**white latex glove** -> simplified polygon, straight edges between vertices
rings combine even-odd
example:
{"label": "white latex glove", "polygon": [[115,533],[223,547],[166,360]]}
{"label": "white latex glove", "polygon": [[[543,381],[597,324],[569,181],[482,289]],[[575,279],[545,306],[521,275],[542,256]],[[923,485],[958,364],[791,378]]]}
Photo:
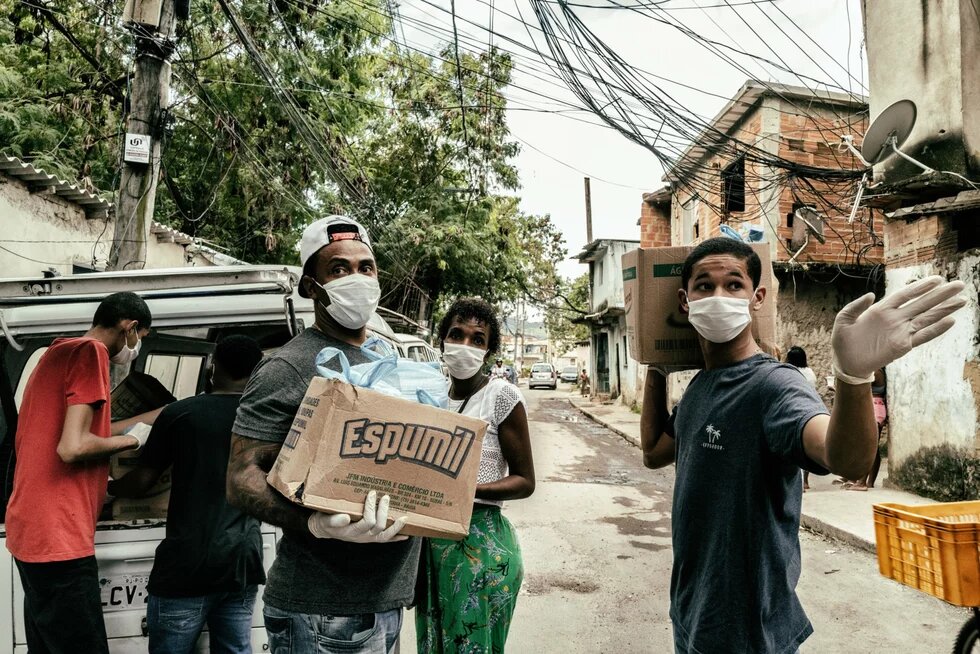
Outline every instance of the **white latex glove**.
{"label": "white latex glove", "polygon": [[315,512],[308,518],[308,528],[311,534],[318,538],[329,538],[358,543],[377,543],[394,542],[406,540],[408,536],[398,535],[408,519],[404,516],[398,519],[389,527],[385,528],[387,522],[390,500],[388,495],[383,496],[378,503],[376,491],[371,491],[366,495],[362,519],[352,523],[349,514],[330,514]]}
{"label": "white latex glove", "polygon": [[152,429],[151,425],[140,422],[133,425],[127,429],[124,433],[137,439],[138,444],[136,451],[140,450],[146,443]]}
{"label": "white latex glove", "polygon": [[875,371],[908,353],[912,349],[937,337],[952,327],[955,321],[951,314],[966,304],[966,300],[958,295],[965,287],[961,281],[945,282],[941,276],[931,276],[911,284],[874,305],[874,295],[870,293],[846,305],[837,315],[832,332],[833,370],[836,380],[851,384],[871,383]]}

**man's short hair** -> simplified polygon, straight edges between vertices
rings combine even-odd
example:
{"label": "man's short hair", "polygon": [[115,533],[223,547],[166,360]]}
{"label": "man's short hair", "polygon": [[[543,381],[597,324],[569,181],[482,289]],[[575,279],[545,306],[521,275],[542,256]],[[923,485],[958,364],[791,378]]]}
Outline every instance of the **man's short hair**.
{"label": "man's short hair", "polygon": [[221,339],[216,346],[214,356],[215,363],[233,380],[241,380],[249,377],[263,356],[262,349],[256,340],[246,335],[234,334]]}
{"label": "man's short hair", "polygon": [[754,250],[746,243],[727,237],[717,237],[703,241],[692,250],[685,260],[682,269],[682,288],[687,289],[694,267],[697,263],[708,256],[717,255],[731,255],[746,262],[746,267],[754,289],[758,288],[761,278],[761,260]]}
{"label": "man's short hair", "polygon": [[152,318],[149,308],[143,299],[131,292],[117,292],[104,298],[94,314],[92,327],[114,328],[123,320],[137,320],[139,329],[150,329]]}
{"label": "man's short hair", "polygon": [[487,302],[480,298],[471,297],[458,299],[450,306],[440,324],[438,333],[440,341],[444,342],[454,319],[458,318],[462,321],[475,320],[486,325],[488,330],[488,353],[496,353],[499,348],[500,340],[500,325],[494,308]]}

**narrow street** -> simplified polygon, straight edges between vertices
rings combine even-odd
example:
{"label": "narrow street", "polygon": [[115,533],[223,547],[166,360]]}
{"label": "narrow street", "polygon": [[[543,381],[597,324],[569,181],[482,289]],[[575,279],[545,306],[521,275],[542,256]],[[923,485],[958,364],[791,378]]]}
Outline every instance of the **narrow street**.
{"label": "narrow street", "polygon": [[[671,562],[670,509],[673,469],[651,471],[642,467],[638,450],[611,431],[590,421],[567,403],[567,385],[555,391],[523,390],[529,403],[538,487],[532,499],[511,503],[504,509],[520,534],[527,572],[508,644],[511,652],[598,653],[671,652],[673,646],[668,614],[668,592]],[[949,651],[967,613],[879,576],[874,556],[807,532],[802,532],[803,572],[798,591],[816,632],[800,650],[804,654],[940,653]],[[413,613],[408,612],[403,632],[402,653],[415,653]]]}

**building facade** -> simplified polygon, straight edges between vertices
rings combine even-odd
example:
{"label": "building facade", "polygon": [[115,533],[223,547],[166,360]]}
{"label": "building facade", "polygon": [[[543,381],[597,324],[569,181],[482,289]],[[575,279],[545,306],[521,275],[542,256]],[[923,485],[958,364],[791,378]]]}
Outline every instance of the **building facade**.
{"label": "building facade", "polygon": [[[16,158],[0,156],[0,277],[38,277],[44,274],[70,275],[104,269],[112,243],[115,217],[112,204],[97,193],[63,181]],[[145,268],[224,265],[244,263],[201,244],[188,235],[158,223],[152,223]]]}
{"label": "building facade", "polygon": [[630,405],[637,401],[642,388],[638,382],[641,367],[633,360],[628,349],[621,258],[623,254],[640,246],[640,241],[628,240],[598,239],[589,244],[575,257],[582,263],[589,264],[590,294],[589,314],[580,319],[590,327],[589,363],[587,367],[593,394],[612,399],[620,399],[624,403]]}

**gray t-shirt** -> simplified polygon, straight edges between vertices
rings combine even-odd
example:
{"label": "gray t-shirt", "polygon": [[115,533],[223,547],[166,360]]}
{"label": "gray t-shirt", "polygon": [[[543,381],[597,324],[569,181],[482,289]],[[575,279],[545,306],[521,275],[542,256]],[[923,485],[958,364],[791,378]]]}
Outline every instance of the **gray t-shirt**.
{"label": "gray t-shirt", "polygon": [[[281,610],[312,614],[341,615],[379,612],[410,605],[413,600],[421,541],[417,538],[386,544],[357,544],[331,539],[317,539],[308,533],[285,530],[269,575],[263,598],[266,603]],[[260,363],[249,380],[240,403],[233,431],[240,436],[274,442],[284,441],[310,382],[315,375],[315,358],[323,348],[333,346],[343,351],[352,365],[365,362],[365,358],[358,348],[333,339],[315,329],[307,329]]]}
{"label": "gray t-shirt", "polygon": [[803,427],[814,416],[827,413],[825,405],[798,369],[758,354],[734,365],[700,372],[691,383],[674,412],[667,430],[676,440],[676,475],[672,512],[673,564],[670,613],[680,654],[713,654],[717,652],[738,652],[742,654],[779,654],[795,652],[813,630],[794,591],[800,575],[799,527],[802,496],[800,467],[821,475],[827,472],[805,455],[802,442]]}

